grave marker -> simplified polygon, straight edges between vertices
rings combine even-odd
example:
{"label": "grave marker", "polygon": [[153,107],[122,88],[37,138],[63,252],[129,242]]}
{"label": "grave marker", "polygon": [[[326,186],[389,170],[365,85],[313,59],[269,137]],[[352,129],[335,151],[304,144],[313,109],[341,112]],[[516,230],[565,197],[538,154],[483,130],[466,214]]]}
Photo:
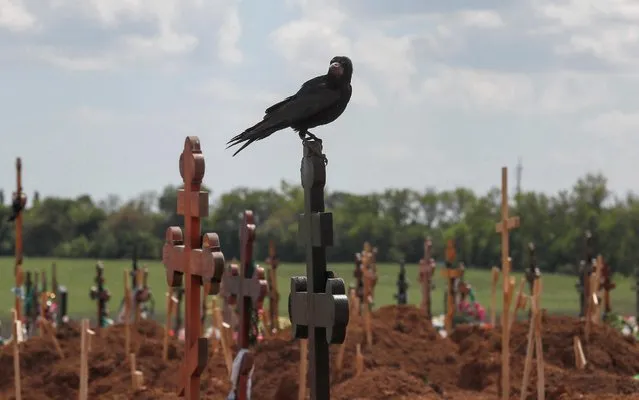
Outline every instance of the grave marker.
{"label": "grave marker", "polygon": [[240,262],[241,266],[232,263],[225,271],[222,284],[225,301],[231,305],[239,305],[239,332],[238,343],[240,350],[236,359],[239,364],[239,374],[236,382],[232,383],[236,389],[235,400],[246,400],[251,397],[248,391],[249,383],[254,364],[254,357],[249,350],[249,342],[252,326],[253,306],[257,310],[261,307],[268,290],[263,268],[253,265],[253,246],[255,239],[255,231],[256,227],[252,211],[246,209],[240,229],[240,241],[241,251]]}
{"label": "grave marker", "polygon": [[326,268],[326,247],[333,245],[333,225],[332,214],[325,211],[324,189],[326,181],[326,166],[321,142],[305,141],[301,169],[302,184],[304,189],[304,213],[300,219],[299,233],[305,244],[306,250],[306,276],[291,277],[291,291],[289,297],[289,313],[294,339],[308,339],[308,360],[310,395],[310,400],[330,400],[330,383],[329,344],[343,344],[349,319],[349,305],[343,280],[335,277],[334,273]]}
{"label": "grave marker", "polygon": [[205,161],[200,146],[199,137],[191,136],[186,138],[179,162],[179,169],[185,188],[178,190],[177,213],[184,216],[184,231],[178,226],[169,227],[166,232],[166,241],[163,247],[163,262],[165,266],[168,285],[173,288],[181,286],[184,278],[185,282],[186,310],[184,356],[181,367],[181,377],[178,387],[178,396],[185,396],[187,400],[195,400],[200,398],[200,376],[206,366],[208,355],[208,339],[200,336],[200,298],[203,284],[209,282],[209,295],[218,293],[221,275],[224,271],[224,256],[220,249],[219,236],[214,233],[201,234],[201,218],[208,216],[209,207],[208,193],[200,189],[205,170]]}
{"label": "grave marker", "polygon": [[590,277],[593,271],[594,252],[592,246],[592,233],[588,230],[586,230],[584,236],[585,246],[585,255],[584,259],[580,261],[580,265],[578,271],[578,281],[576,285],[576,288],[579,294],[579,302],[580,308],[579,317],[584,317],[588,312],[588,303],[589,305],[588,294],[590,291]]}
{"label": "grave marker", "polygon": [[432,279],[435,267],[435,261],[433,260],[431,255],[432,251],[432,241],[430,237],[426,237],[424,244],[424,258],[420,260],[419,282],[421,282],[422,298],[420,306],[425,312],[428,319],[431,320],[432,318],[431,295],[431,291],[435,288]]}
{"label": "grave marker", "polygon": [[16,311],[18,320],[22,320],[22,287],[24,280],[22,265],[23,263],[23,211],[26,207],[27,197],[22,188],[22,167],[21,158],[16,158],[16,192],[13,193],[12,200],[12,213],[8,221],[15,221],[15,262],[14,267],[15,289],[15,303],[14,308]]}
{"label": "grave marker", "polygon": [[96,285],[92,287],[89,294],[91,299],[97,301],[97,320],[96,331],[100,332],[100,328],[108,326],[108,313],[106,305],[111,297],[109,290],[104,285],[104,267],[101,261],[96,264],[96,274],[95,281]]}
{"label": "grave marker", "polygon": [[399,305],[403,305],[407,304],[408,297],[407,296],[407,292],[409,284],[406,279],[405,263],[403,259],[400,262],[400,269],[397,280],[396,284],[397,288],[397,292],[394,297]]}
{"label": "grave marker", "polygon": [[269,256],[267,259],[267,263],[270,267],[269,272],[270,281],[269,300],[269,310],[270,328],[271,332],[280,331],[279,315],[279,311],[278,311],[280,295],[279,294],[277,282],[277,268],[279,264],[279,260],[275,246],[275,242],[271,240],[269,243]]}
{"label": "grave marker", "polygon": [[501,221],[496,224],[496,232],[501,234],[501,250],[503,285],[502,333],[502,353],[501,376],[501,396],[502,400],[508,400],[510,395],[510,355],[509,344],[510,340],[509,323],[509,315],[511,296],[512,298],[511,287],[515,285],[511,283],[510,274],[509,235],[509,231],[520,226],[520,221],[519,217],[509,217],[508,192],[508,178],[507,167],[502,167],[501,174]]}
{"label": "grave marker", "polygon": [[601,272],[601,283],[600,287],[604,290],[604,319],[612,312],[611,305],[610,291],[614,290],[616,288],[616,284],[612,280],[612,271],[608,263],[604,261]]}
{"label": "grave marker", "polygon": [[454,268],[453,266],[456,256],[454,241],[452,239],[447,242],[445,269],[441,270],[442,275],[447,281],[447,290],[445,293],[445,328],[447,333],[450,334],[453,328],[453,321],[456,309],[456,287],[455,282],[462,276],[463,270],[459,268]]}

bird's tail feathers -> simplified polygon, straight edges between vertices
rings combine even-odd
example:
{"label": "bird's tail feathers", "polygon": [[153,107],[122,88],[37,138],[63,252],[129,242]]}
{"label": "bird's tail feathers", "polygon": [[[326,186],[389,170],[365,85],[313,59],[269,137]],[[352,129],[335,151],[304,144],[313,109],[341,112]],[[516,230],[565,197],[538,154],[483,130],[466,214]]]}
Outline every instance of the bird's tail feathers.
{"label": "bird's tail feathers", "polygon": [[234,156],[255,141],[264,139],[275,132],[288,126],[287,124],[281,122],[274,124],[267,120],[263,120],[241,133],[237,135],[227,142],[227,149],[244,142],[244,144],[232,155]]}

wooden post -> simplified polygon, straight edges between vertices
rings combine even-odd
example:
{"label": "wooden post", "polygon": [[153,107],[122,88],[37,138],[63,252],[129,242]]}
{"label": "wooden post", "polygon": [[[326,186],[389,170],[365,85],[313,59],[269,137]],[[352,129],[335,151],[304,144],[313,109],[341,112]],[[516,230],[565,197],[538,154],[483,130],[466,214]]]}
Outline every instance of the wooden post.
{"label": "wooden post", "polygon": [[79,400],[88,400],[88,384],[89,380],[88,357],[90,350],[90,337],[94,332],[89,329],[89,320],[84,318],[81,322],[81,327],[80,372]]}
{"label": "wooden post", "polygon": [[575,357],[576,365],[577,370],[584,370],[587,363],[582,346],[581,341],[578,336],[573,336],[573,349]]}
{"label": "wooden post", "polygon": [[509,249],[509,231],[520,226],[520,221],[519,217],[509,217],[508,194],[508,178],[507,167],[502,167],[501,174],[501,221],[496,224],[496,232],[501,234],[501,256],[502,260],[503,294],[502,327],[502,343],[501,386],[502,390],[501,397],[502,400],[508,400],[510,395],[510,351],[509,346],[510,338],[509,309],[512,293],[510,293],[510,272]]}
{"label": "wooden post", "polygon": [[13,354],[14,364],[14,378],[15,396],[16,400],[22,400],[21,380],[20,357],[19,345],[20,339],[20,333],[22,329],[21,322],[18,318],[18,314],[15,308],[12,312],[13,323],[12,324],[12,337]]}
{"label": "wooden post", "polygon": [[232,366],[232,359],[231,348],[230,344],[228,340],[228,331],[230,330],[230,326],[229,326],[223,322],[222,310],[218,307],[213,308],[213,315],[214,323],[219,330],[220,338],[220,343],[222,348],[223,354],[229,377],[231,376]]}
{"label": "wooden post", "polygon": [[[240,350],[249,350],[249,337],[250,333],[253,307],[256,311],[261,308],[268,289],[263,268],[253,265],[253,245],[255,238],[255,231],[256,227],[252,211],[246,209],[240,228],[241,266],[233,264],[228,267],[223,276],[223,293],[228,304],[239,305],[240,323],[238,342]],[[240,371],[236,388],[237,400],[246,400],[251,397],[248,391],[249,376],[253,366],[253,355],[243,356],[240,362]]]}
{"label": "wooden post", "polygon": [[528,341],[523,374],[520,399],[525,400],[527,397],[527,389],[530,379],[530,375],[532,368],[533,354],[534,352],[537,362],[537,399],[545,400],[545,380],[543,352],[541,334],[542,333],[541,324],[542,314],[540,306],[541,286],[541,279],[535,279],[533,293],[531,297],[531,308],[532,312],[529,324]]}
{"label": "wooden post", "polygon": [[269,303],[269,313],[270,325],[269,329],[273,332],[280,330],[279,315],[278,307],[279,305],[279,294],[277,280],[277,268],[279,264],[279,258],[278,258],[274,241],[270,240],[269,243],[269,256],[266,262],[270,265],[269,274],[270,280]]}
{"label": "wooden post", "polygon": [[21,290],[23,283],[23,272],[22,268],[23,260],[23,211],[27,202],[27,197],[22,188],[22,167],[21,158],[16,158],[16,192],[13,193],[12,204],[12,213],[9,219],[11,221],[15,221],[15,262],[14,269],[15,285],[16,291],[14,308],[17,313],[17,319],[22,321],[22,313]]}
{"label": "wooden post", "polygon": [[173,313],[173,309],[177,306],[178,300],[173,296],[171,292],[171,287],[170,291],[166,293],[167,302],[166,313],[165,329],[163,343],[163,359],[165,362],[168,361],[168,352],[169,336],[169,332],[171,329],[171,322]]}
{"label": "wooden post", "polygon": [[163,264],[165,265],[168,285],[173,288],[181,286],[183,277],[186,281],[185,296],[185,308],[186,312],[185,331],[184,358],[181,367],[181,377],[178,387],[178,395],[185,396],[187,400],[196,400],[200,398],[200,376],[206,366],[208,355],[208,339],[200,336],[200,300],[202,283],[211,282],[209,295],[218,293],[221,276],[224,271],[224,256],[220,249],[219,236],[214,233],[201,234],[201,218],[207,217],[209,210],[208,193],[200,190],[205,169],[205,161],[200,146],[199,138],[192,136],[185,139],[183,152],[180,157],[180,174],[183,178],[184,188],[178,191],[177,213],[184,216],[184,233],[180,227],[174,226],[167,228],[166,241],[163,247]]}
{"label": "wooden post", "polygon": [[124,354],[130,354],[131,342],[131,334],[130,330],[131,316],[131,308],[132,298],[131,289],[129,284],[129,280],[130,272],[125,269],[123,273],[124,289],[124,309],[125,343],[125,350]]}
{"label": "wooden post", "polygon": [[359,344],[356,344],[356,361],[355,359],[356,371],[355,376],[358,376],[362,374],[364,369],[364,359],[361,350],[361,344],[357,343]]}
{"label": "wooden post", "polygon": [[422,299],[419,307],[424,311],[428,320],[432,320],[431,301],[432,277],[434,272],[435,264],[431,257],[432,247],[432,241],[430,237],[426,237],[424,244],[424,258],[420,260],[419,282],[421,283]]}
{"label": "wooden post", "polygon": [[490,309],[491,326],[494,327],[496,326],[496,291],[497,285],[499,278],[500,272],[499,267],[493,266],[491,271],[492,275],[491,296],[491,311]]}
{"label": "wooden post", "polygon": [[324,189],[326,182],[326,165],[321,142],[313,141],[305,141],[301,169],[302,185],[304,189],[304,213],[299,220],[299,234],[305,245],[306,255],[306,276],[291,276],[291,288],[289,296],[289,314],[293,337],[297,339],[308,339],[309,355],[309,376],[310,400],[330,400],[330,358],[329,345],[344,343],[349,317],[349,308],[344,281],[327,269],[326,248],[333,245],[333,223],[332,214],[325,211]]}
{"label": "wooden post", "polygon": [[308,362],[308,343],[307,339],[301,339],[299,344],[300,346],[300,369],[299,373],[298,396],[298,400],[306,400],[307,388]]}
{"label": "wooden post", "polygon": [[524,293],[524,288],[526,281],[525,277],[522,277],[518,290],[515,302],[515,306],[513,309],[512,315],[509,322],[510,324],[509,330],[511,329],[513,324],[517,317],[517,312],[520,310],[525,310],[527,301],[527,298]]}
{"label": "wooden post", "polygon": [[362,252],[362,275],[364,286],[364,293],[363,298],[364,300],[363,313],[367,344],[370,348],[373,343],[372,331],[371,308],[370,302],[373,295],[373,288],[376,277],[372,269],[372,253],[369,242],[364,243],[364,249]]}

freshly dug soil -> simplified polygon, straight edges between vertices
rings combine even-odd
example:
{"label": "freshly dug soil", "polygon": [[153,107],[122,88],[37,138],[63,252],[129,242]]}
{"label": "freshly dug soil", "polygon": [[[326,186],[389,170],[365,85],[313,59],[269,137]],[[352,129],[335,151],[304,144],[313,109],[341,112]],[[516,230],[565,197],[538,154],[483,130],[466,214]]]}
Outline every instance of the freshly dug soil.
{"label": "freshly dug soil", "polygon": [[[338,371],[334,366],[340,345],[331,346],[332,376],[332,400],[430,399],[473,400],[498,398],[501,364],[500,354],[501,340],[500,331],[470,326],[459,326],[446,340],[440,336],[418,309],[411,306],[385,306],[373,313],[373,347],[368,348],[360,318],[352,318],[344,347],[343,368]],[[639,399],[639,382],[631,378],[639,373],[639,344],[606,326],[594,326],[588,343],[583,336],[583,323],[573,318],[544,316],[542,337],[544,350],[546,399],[588,399],[592,400]],[[143,371],[146,389],[135,393],[131,389],[131,378],[124,352],[124,330],[121,325],[104,329],[92,338],[92,348],[89,358],[89,399],[177,399],[175,392],[183,346],[171,338],[168,363],[162,361],[163,328],[154,322],[142,321],[132,335],[132,348],[137,354],[138,369]],[[80,366],[79,357],[80,334],[78,324],[72,323],[58,330],[57,335],[66,357],[60,361],[49,338],[35,337],[20,345],[23,400],[68,399],[77,398]],[[299,375],[299,342],[291,340],[290,330],[286,330],[268,338],[257,347],[252,400],[297,400]],[[222,355],[211,350],[208,366],[202,377],[202,399],[225,399],[230,388]],[[519,399],[527,343],[528,323],[514,323],[511,336],[511,397]],[[11,346],[0,349],[0,400],[13,399],[13,355]],[[579,371],[574,367],[573,338],[576,334],[581,338],[588,363],[585,370]],[[362,375],[355,377],[356,343],[361,343],[365,366]],[[534,361],[530,384],[527,390],[527,399],[536,399],[536,366]]]}

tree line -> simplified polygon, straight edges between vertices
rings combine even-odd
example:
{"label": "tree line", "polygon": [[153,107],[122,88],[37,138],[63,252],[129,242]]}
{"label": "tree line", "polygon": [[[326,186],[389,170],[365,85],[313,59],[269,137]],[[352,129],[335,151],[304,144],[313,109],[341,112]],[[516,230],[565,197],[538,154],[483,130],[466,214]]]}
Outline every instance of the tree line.
{"label": "tree line", "polygon": [[[390,189],[380,192],[360,195],[339,191],[327,192],[326,208],[334,214],[334,246],[328,250],[331,262],[349,262],[366,240],[378,248],[378,261],[416,263],[422,256],[425,235],[432,237],[434,256],[442,261],[447,239],[455,239],[458,260],[479,268],[488,268],[500,262],[500,238],[494,227],[500,219],[500,188],[493,188],[482,196],[464,188],[446,191],[429,188],[422,191],[407,189]],[[521,217],[521,226],[511,232],[511,251],[514,269],[521,269],[528,263],[527,242],[535,242],[540,269],[547,272],[574,273],[585,252],[584,231],[593,232],[595,253],[602,253],[614,271],[626,275],[632,273],[639,259],[639,197],[631,193],[619,198],[608,189],[606,178],[600,174],[588,174],[578,180],[571,189],[552,195],[528,191],[515,194],[510,202],[511,214]],[[176,215],[177,186],[167,186],[160,193],[146,192],[126,202],[114,195],[98,202],[87,195],[70,198],[32,196],[24,213],[24,250],[26,256],[43,256],[110,259],[131,257],[134,247],[141,258],[160,259],[165,229],[172,225],[182,225],[182,217]],[[226,258],[239,257],[239,226],[244,209],[254,210],[258,231],[255,250],[256,260],[266,258],[269,239],[275,241],[281,259],[290,262],[304,261],[304,251],[297,238],[298,215],[303,211],[303,188],[282,181],[279,188],[262,190],[241,187],[215,197],[208,216],[203,222],[203,230],[219,233]],[[14,235],[13,224],[7,221],[10,210],[10,197],[0,193],[0,255],[13,255]]]}

